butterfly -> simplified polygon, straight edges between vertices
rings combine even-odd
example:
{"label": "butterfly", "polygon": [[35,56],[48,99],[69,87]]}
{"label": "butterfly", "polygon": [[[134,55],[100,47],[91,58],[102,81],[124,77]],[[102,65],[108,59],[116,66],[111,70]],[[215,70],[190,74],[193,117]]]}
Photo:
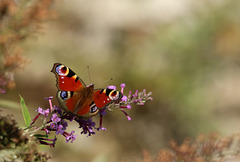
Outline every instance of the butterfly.
{"label": "butterfly", "polygon": [[94,85],[92,83],[88,86],[69,68],[66,66],[60,63],[55,63],[51,71],[55,74],[57,83],[56,82],[57,89],[58,87],[57,98],[58,100],[61,108],[68,112],[69,112],[81,118],[88,118],[97,115],[98,112],[102,110],[107,106],[112,103],[116,103],[120,101],[123,96],[122,93],[116,90],[107,88],[103,89],[94,89]]}

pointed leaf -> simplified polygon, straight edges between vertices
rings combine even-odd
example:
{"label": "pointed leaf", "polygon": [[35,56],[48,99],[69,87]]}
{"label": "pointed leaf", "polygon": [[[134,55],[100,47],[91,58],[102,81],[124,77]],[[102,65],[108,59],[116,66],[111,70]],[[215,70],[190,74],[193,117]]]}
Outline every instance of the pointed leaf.
{"label": "pointed leaf", "polygon": [[29,127],[31,123],[31,117],[27,107],[23,98],[19,95],[20,97],[20,103],[22,110],[22,112],[26,126]]}

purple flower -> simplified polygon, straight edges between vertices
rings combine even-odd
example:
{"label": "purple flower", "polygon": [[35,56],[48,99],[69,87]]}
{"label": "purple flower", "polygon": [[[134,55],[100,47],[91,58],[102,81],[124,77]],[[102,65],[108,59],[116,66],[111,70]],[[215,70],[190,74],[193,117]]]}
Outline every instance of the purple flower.
{"label": "purple flower", "polygon": [[131,118],[131,117],[127,114],[125,110],[121,109],[121,110],[125,115],[128,119],[130,122]]}
{"label": "purple flower", "polygon": [[126,107],[127,109],[131,109],[131,105],[128,104]]}
{"label": "purple flower", "polygon": [[62,114],[62,109],[61,109],[58,107],[54,105],[53,107],[53,111],[57,113],[61,116]]}
{"label": "purple flower", "polygon": [[55,123],[51,123],[49,127],[51,127],[49,128],[53,130],[56,129],[56,124]]}
{"label": "purple flower", "polygon": [[121,88],[121,93],[123,94],[124,89],[126,85],[123,83],[122,82],[120,86]]}
{"label": "purple flower", "polygon": [[45,116],[46,117],[47,117],[49,113],[49,109],[43,110],[40,106],[36,111],[40,114]]}
{"label": "purple flower", "polygon": [[49,96],[51,97],[46,97],[43,99],[48,100],[54,99],[53,98],[53,96]]}
{"label": "purple flower", "polygon": [[106,88],[116,90],[116,86],[112,85],[110,85]]}
{"label": "purple flower", "polygon": [[123,108],[131,109],[131,105],[127,104],[129,105],[120,106],[120,108],[124,109]]}
{"label": "purple flower", "polygon": [[99,111],[100,116],[101,115],[106,115],[106,108],[102,109]]}
{"label": "purple flower", "polygon": [[45,134],[49,134],[50,133],[48,129],[44,128],[43,130],[47,133]]}
{"label": "purple flower", "polygon": [[120,86],[121,88],[125,88],[126,84],[125,86],[125,83],[121,83]]}
{"label": "purple flower", "polygon": [[106,131],[108,129],[104,127],[100,127],[96,129],[99,131],[100,130]]}
{"label": "purple flower", "polygon": [[58,135],[59,134],[63,134],[64,133],[63,124],[62,126],[61,124],[57,126],[57,129],[55,133]]}
{"label": "purple flower", "polygon": [[40,107],[36,110],[34,110],[41,114],[43,113],[43,109]]}
{"label": "purple flower", "polygon": [[49,101],[50,108],[52,113],[53,109],[53,108],[51,100],[53,97],[54,96],[49,96],[51,97],[44,97],[46,98],[44,99]]}
{"label": "purple flower", "polygon": [[54,113],[51,118],[51,122],[52,121],[56,123],[60,122],[61,120],[62,119],[58,117],[56,113]]}
{"label": "purple flower", "polygon": [[71,133],[69,134],[65,132],[66,133],[65,136],[66,134],[65,138],[66,136],[66,140],[67,144],[71,139],[71,143],[75,140],[76,140],[77,135],[72,134],[76,132],[75,131],[71,131]]}
{"label": "purple flower", "polygon": [[88,132],[88,136],[92,136],[90,135],[95,134],[95,131],[94,133],[93,128],[95,128],[96,123],[92,121],[92,118],[86,119],[88,120],[80,119],[76,118],[75,120],[79,123],[79,128],[82,128],[82,130],[81,134],[87,134]]}
{"label": "purple flower", "polygon": [[126,102],[128,98],[126,97],[128,96],[124,95],[123,96],[121,99],[121,101]]}
{"label": "purple flower", "polygon": [[64,127],[61,129],[65,130],[66,130],[66,129],[68,125],[68,123],[64,120],[62,120],[61,123],[61,125]]}
{"label": "purple flower", "polygon": [[136,90],[134,96],[137,97],[138,95],[138,90]]}

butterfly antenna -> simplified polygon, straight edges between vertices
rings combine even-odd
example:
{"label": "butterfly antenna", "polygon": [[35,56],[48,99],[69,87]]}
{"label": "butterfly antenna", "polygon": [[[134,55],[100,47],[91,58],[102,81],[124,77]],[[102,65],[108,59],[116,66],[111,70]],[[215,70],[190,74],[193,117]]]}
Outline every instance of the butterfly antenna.
{"label": "butterfly antenna", "polygon": [[92,83],[91,80],[90,72],[90,68],[91,67],[87,66],[88,72],[90,83]]}
{"label": "butterfly antenna", "polygon": [[109,82],[113,80],[114,80],[114,78],[110,78],[110,79],[103,81],[105,82]]}

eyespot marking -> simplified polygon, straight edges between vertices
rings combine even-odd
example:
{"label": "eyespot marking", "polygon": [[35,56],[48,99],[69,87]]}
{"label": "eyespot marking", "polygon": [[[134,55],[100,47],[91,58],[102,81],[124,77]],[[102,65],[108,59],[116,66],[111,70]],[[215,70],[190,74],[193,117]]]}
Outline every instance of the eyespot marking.
{"label": "eyespot marking", "polygon": [[118,100],[119,98],[119,92],[114,90],[112,90],[109,95],[109,98],[112,100]]}
{"label": "eyespot marking", "polygon": [[62,100],[66,100],[70,98],[73,94],[73,92],[71,91],[59,91],[59,95]]}
{"label": "eyespot marking", "polygon": [[94,112],[98,111],[98,107],[96,106],[94,102],[92,102],[90,106],[90,113],[96,113]]}
{"label": "eyespot marking", "polygon": [[69,72],[69,68],[63,65],[58,65],[56,68],[56,72],[61,76],[67,76]]}
{"label": "eyespot marking", "polygon": [[68,95],[67,91],[61,91],[60,94],[61,99],[65,100],[68,99]]}

